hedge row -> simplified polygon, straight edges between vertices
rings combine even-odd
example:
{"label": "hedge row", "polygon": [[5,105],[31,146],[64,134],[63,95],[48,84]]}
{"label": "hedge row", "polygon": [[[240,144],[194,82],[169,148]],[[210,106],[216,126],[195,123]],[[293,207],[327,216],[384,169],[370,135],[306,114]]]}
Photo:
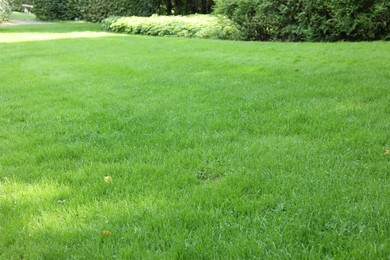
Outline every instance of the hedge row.
{"label": "hedge row", "polygon": [[[314,41],[338,41],[342,40],[353,41],[390,39],[390,0],[215,0],[214,14],[226,16],[239,26],[243,39],[250,40]],[[209,12],[214,0],[84,0],[25,0],[34,5],[34,12],[40,20],[68,20],[79,19],[96,22],[100,21],[110,16],[147,16],[164,13],[173,14],[202,11]],[[12,0],[14,8],[20,6],[22,0]],[[0,0],[3,5],[10,0]]]}
{"label": "hedge row", "polygon": [[146,0],[142,1],[136,0],[89,0],[87,5],[86,12],[86,19],[90,21],[100,21],[108,17],[113,15],[122,16],[149,16],[155,13],[159,12],[158,4],[159,0]]}
{"label": "hedge row", "polygon": [[34,0],[34,12],[38,19],[43,20],[70,20],[79,19],[96,22],[100,21],[111,15],[131,16],[129,15],[149,16],[158,11],[155,6],[158,0],[146,0],[142,1],[136,0]]}
{"label": "hedge row", "polygon": [[34,7],[33,11],[37,18],[41,20],[67,20],[82,19],[84,16],[84,7],[87,0],[33,0]]}
{"label": "hedge row", "polygon": [[11,14],[12,10],[11,11],[11,6],[9,2],[9,0],[0,0],[0,22],[3,22],[8,20]]}
{"label": "hedge row", "polygon": [[[137,0],[28,0],[34,2],[34,11],[38,18],[42,20],[71,20],[76,18],[96,22],[100,21],[110,16],[149,16],[153,14],[189,14],[198,12],[203,13],[211,12],[212,0],[141,0],[143,1]],[[22,1],[20,0],[12,0],[15,1]]]}
{"label": "hedge row", "polygon": [[246,40],[272,40],[295,41],[335,41],[344,40],[353,41],[370,40],[389,39],[390,17],[390,0],[216,0],[215,11],[218,14],[226,15],[240,26]]}
{"label": "hedge row", "polygon": [[225,17],[206,15],[176,16],[159,16],[155,15],[151,17],[110,17],[102,21],[103,29],[110,31],[122,33],[147,35],[156,36],[172,36],[196,38],[209,38],[238,40],[241,36],[241,33],[232,21]]}

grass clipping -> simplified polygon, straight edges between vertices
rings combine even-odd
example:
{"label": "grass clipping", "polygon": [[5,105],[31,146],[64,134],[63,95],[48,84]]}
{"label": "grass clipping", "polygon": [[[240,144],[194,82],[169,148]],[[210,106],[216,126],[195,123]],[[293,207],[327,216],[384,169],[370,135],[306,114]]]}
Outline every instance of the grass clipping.
{"label": "grass clipping", "polygon": [[204,15],[176,16],[159,16],[155,15],[150,17],[110,17],[102,21],[103,29],[110,31],[121,33],[136,34],[155,36],[172,36],[192,38],[205,38],[224,39],[237,40],[241,39],[241,34],[237,26],[232,21],[227,18],[222,16]]}

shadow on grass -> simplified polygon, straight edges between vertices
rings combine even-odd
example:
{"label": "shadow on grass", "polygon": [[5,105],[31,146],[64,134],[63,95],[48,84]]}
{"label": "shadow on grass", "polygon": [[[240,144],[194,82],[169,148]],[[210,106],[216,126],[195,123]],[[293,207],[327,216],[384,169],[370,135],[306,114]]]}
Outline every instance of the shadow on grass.
{"label": "shadow on grass", "polygon": [[[93,197],[82,202],[85,198],[80,197],[80,191],[48,180],[34,184],[23,184],[18,182],[5,180],[1,184],[0,201],[2,205],[0,213],[6,219],[13,219],[1,226],[6,231],[0,242],[0,248],[6,248],[0,255],[6,259],[19,258],[50,258],[57,257],[61,259],[65,254],[76,255],[92,255],[97,258],[100,256],[111,257],[123,250],[123,244],[129,249],[139,252],[158,252],[172,255],[171,243],[178,247],[183,247],[182,243],[188,231],[187,225],[191,225],[194,217],[206,219],[208,215],[202,216],[200,212],[188,219],[187,211],[173,206],[165,196],[157,196],[155,191],[150,194],[133,194],[125,199],[112,198],[108,195]],[[90,180],[89,188],[101,190],[111,190],[115,185],[108,185],[102,181]],[[176,229],[178,218],[182,224],[180,229]],[[218,223],[215,218],[213,222]]]}
{"label": "shadow on grass", "polygon": [[[0,226],[0,230],[5,231],[0,242],[0,249],[9,248],[0,253],[0,258],[3,256],[13,258],[12,256],[21,256],[29,239],[28,229],[29,223],[42,214],[42,212],[53,209],[50,205],[52,201],[56,201],[56,200],[69,192],[69,188],[59,184],[46,181],[37,183],[23,183],[6,178],[0,178],[0,216],[8,221],[2,222]],[[11,255],[6,255],[11,252]]]}

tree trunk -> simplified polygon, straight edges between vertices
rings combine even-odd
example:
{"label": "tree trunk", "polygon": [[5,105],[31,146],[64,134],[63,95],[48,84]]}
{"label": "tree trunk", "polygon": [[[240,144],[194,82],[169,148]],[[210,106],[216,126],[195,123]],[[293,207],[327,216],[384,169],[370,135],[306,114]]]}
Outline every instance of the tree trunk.
{"label": "tree trunk", "polygon": [[171,0],[166,0],[166,3],[167,15],[172,15],[172,4]]}
{"label": "tree trunk", "polygon": [[201,13],[204,14],[208,13],[207,2],[207,0],[201,0]]}

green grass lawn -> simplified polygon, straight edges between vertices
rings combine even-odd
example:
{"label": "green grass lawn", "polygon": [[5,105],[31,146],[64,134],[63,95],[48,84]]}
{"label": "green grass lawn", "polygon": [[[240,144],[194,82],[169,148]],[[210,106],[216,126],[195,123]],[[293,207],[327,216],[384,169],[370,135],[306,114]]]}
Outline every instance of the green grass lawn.
{"label": "green grass lawn", "polygon": [[[390,156],[383,151],[390,149],[390,42],[334,43],[278,43],[242,42],[119,35],[101,32],[98,25],[83,22],[47,25],[0,27],[0,259],[127,259],[131,258],[202,259],[272,258],[315,259],[386,259],[390,257]],[[112,183],[105,183],[104,176],[112,176]]]}
{"label": "green grass lawn", "polygon": [[20,12],[12,12],[10,19],[12,20],[29,21],[36,21],[36,16],[34,14],[30,13],[28,14]]}

